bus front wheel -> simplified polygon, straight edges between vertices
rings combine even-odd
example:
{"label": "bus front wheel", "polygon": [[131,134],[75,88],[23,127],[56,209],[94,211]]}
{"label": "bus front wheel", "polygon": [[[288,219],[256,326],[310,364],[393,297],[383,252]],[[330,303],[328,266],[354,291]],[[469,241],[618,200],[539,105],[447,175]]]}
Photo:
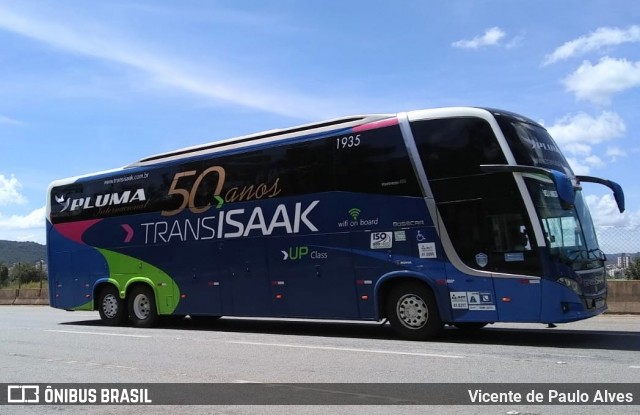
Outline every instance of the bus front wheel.
{"label": "bus front wheel", "polygon": [[98,310],[103,323],[110,326],[118,326],[123,324],[127,317],[126,305],[123,299],[121,299],[117,288],[112,285],[108,285],[101,289],[98,298]]}
{"label": "bus front wheel", "polygon": [[416,282],[405,282],[392,288],[387,301],[387,317],[394,331],[402,337],[412,340],[426,340],[434,338],[441,332],[443,325],[440,318],[438,308],[432,292],[426,285]]}
{"label": "bus front wheel", "polygon": [[158,322],[158,317],[155,298],[153,291],[150,287],[143,285],[137,285],[131,289],[131,291],[128,296],[128,301],[129,317],[132,323],[135,327],[146,328],[154,326]]}

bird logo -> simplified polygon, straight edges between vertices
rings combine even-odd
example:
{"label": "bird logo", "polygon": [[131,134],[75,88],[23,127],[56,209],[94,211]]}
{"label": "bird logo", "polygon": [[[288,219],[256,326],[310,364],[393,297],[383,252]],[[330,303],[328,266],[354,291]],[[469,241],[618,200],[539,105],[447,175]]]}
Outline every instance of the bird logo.
{"label": "bird logo", "polygon": [[64,197],[66,196],[62,195],[62,196],[55,195],[55,201],[62,206],[62,210],[61,208],[60,213],[66,211],[69,207],[70,203],[70,199]]}

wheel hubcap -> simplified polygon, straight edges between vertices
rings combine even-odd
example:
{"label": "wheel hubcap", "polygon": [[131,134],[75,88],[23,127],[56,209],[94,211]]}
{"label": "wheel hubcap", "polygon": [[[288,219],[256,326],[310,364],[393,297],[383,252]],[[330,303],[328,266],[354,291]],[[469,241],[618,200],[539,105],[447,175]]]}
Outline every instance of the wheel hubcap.
{"label": "wheel hubcap", "polygon": [[102,309],[104,314],[107,318],[113,318],[117,316],[118,310],[118,302],[116,297],[112,294],[107,294],[103,299],[102,305]]}
{"label": "wheel hubcap", "polygon": [[405,326],[411,329],[418,329],[422,327],[426,324],[428,317],[428,311],[426,303],[418,296],[414,294],[407,294],[399,299],[397,303],[397,315],[401,323]]}
{"label": "wheel hubcap", "polygon": [[137,318],[141,320],[145,319],[149,316],[150,312],[150,302],[147,296],[140,294],[135,297],[133,306],[134,312]]}

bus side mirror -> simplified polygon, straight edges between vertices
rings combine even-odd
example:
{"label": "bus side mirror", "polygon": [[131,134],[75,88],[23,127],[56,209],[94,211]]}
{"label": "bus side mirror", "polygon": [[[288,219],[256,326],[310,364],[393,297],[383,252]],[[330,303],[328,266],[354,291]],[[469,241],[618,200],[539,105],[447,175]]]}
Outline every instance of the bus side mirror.
{"label": "bus side mirror", "polygon": [[569,209],[574,206],[575,200],[575,194],[573,185],[571,181],[567,175],[558,171],[554,170],[549,170],[550,174],[558,193],[559,198],[561,205],[565,209]]}
{"label": "bus side mirror", "polygon": [[601,184],[606,186],[610,188],[613,192],[615,201],[616,201],[620,213],[623,213],[625,209],[625,204],[624,193],[621,186],[617,183],[610,180],[608,180],[590,176],[582,176],[580,175],[575,177],[581,182],[588,182]]}

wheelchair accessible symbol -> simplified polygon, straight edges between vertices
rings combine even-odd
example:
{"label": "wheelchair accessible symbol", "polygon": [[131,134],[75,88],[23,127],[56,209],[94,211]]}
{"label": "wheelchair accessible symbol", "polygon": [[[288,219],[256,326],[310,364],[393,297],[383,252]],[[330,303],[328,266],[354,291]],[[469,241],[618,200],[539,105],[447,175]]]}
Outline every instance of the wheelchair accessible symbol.
{"label": "wheelchair accessible symbol", "polygon": [[424,235],[422,235],[420,230],[417,231],[416,239],[418,242],[422,242],[426,239]]}

